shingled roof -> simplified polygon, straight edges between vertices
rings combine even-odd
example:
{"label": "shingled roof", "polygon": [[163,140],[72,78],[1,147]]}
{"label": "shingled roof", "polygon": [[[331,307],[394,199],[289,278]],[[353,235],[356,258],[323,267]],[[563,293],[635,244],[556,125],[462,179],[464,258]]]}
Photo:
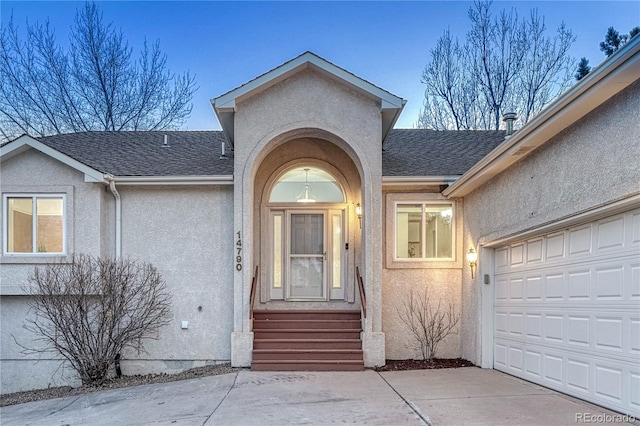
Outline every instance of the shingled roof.
{"label": "shingled roof", "polygon": [[[221,159],[221,143],[226,140],[222,131],[125,131],[123,132],[86,132],[51,136],[38,138],[39,141],[98,171],[116,176],[202,176],[233,175],[233,158],[227,151],[228,159]],[[164,146],[164,135],[167,135],[168,146]]]}
{"label": "shingled roof", "polygon": [[[124,132],[88,132],[40,137],[39,141],[98,171],[116,176],[202,176],[233,175],[233,151],[227,151],[228,159],[220,159],[222,142],[226,141],[223,131],[128,131]],[[386,143],[382,162],[383,176],[440,176],[461,175],[504,140],[505,131],[437,131],[421,129],[394,129],[390,133]],[[163,147],[165,134],[168,138],[168,147]]]}
{"label": "shingled roof", "polygon": [[505,131],[488,131],[482,130],[460,131],[438,131],[423,129],[394,129],[390,133],[385,145],[382,161],[383,176],[442,176],[461,175],[497,146],[504,141]]}

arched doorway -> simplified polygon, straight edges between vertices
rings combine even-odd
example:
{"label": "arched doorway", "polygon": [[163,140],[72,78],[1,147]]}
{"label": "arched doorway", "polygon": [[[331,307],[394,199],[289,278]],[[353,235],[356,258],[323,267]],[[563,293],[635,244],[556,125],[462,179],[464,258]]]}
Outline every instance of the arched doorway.
{"label": "arched doorway", "polygon": [[362,198],[361,173],[348,146],[334,137],[317,137],[296,135],[287,140],[276,139],[265,149],[253,176],[253,204],[252,225],[255,237],[252,241],[253,254],[259,266],[259,282],[255,309],[358,309],[359,301],[356,296],[355,267],[360,265],[362,254],[361,228],[355,211]]}
{"label": "arched doorway", "polygon": [[323,165],[316,162],[297,162],[284,168],[275,174],[271,184],[267,188],[268,194],[264,217],[269,217],[263,247],[270,256],[266,265],[270,300],[301,301],[345,300],[345,295],[348,248],[348,207],[345,193],[338,179]]}

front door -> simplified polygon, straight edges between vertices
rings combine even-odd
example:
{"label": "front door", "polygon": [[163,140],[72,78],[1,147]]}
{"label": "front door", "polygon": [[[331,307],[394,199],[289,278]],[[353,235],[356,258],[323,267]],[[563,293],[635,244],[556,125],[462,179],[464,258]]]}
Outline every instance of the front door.
{"label": "front door", "polygon": [[288,284],[286,297],[290,300],[302,299],[306,300],[315,299],[326,299],[326,263],[325,212],[309,212],[289,212],[288,216],[290,227],[290,242],[287,255],[288,260],[287,275]]}
{"label": "front door", "polygon": [[270,227],[271,267],[270,276],[272,300],[311,301],[344,299],[345,276],[344,278],[347,250],[346,246],[345,213],[344,209],[298,209],[293,208],[280,211],[273,209],[270,214]]}

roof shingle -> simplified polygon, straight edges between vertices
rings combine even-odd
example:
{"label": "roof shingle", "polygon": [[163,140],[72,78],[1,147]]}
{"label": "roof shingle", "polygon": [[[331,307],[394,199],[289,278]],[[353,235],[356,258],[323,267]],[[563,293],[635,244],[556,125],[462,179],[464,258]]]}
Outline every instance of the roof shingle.
{"label": "roof shingle", "polygon": [[505,131],[472,130],[468,131],[438,131],[423,129],[394,129],[390,133],[385,145],[382,161],[383,176],[440,176],[461,175],[497,146],[504,141]]}
{"label": "roof shingle", "polygon": [[[202,176],[233,175],[233,151],[227,151],[228,159],[220,159],[221,145],[226,139],[223,131],[127,131],[123,132],[88,132],[58,135],[38,138],[41,142],[98,171],[118,176]],[[476,163],[504,140],[505,131],[437,131],[421,129],[393,129],[386,143],[382,161],[383,176],[432,176],[461,175]],[[164,135],[168,135],[168,147],[163,147]]]}

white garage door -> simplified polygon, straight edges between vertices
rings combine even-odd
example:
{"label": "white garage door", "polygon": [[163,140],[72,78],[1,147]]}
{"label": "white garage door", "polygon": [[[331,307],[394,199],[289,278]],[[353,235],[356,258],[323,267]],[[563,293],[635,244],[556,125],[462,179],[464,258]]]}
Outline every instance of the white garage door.
{"label": "white garage door", "polygon": [[546,234],[497,248],[495,252],[494,351],[494,368],[525,379],[636,417],[640,417],[640,209],[565,230]]}

